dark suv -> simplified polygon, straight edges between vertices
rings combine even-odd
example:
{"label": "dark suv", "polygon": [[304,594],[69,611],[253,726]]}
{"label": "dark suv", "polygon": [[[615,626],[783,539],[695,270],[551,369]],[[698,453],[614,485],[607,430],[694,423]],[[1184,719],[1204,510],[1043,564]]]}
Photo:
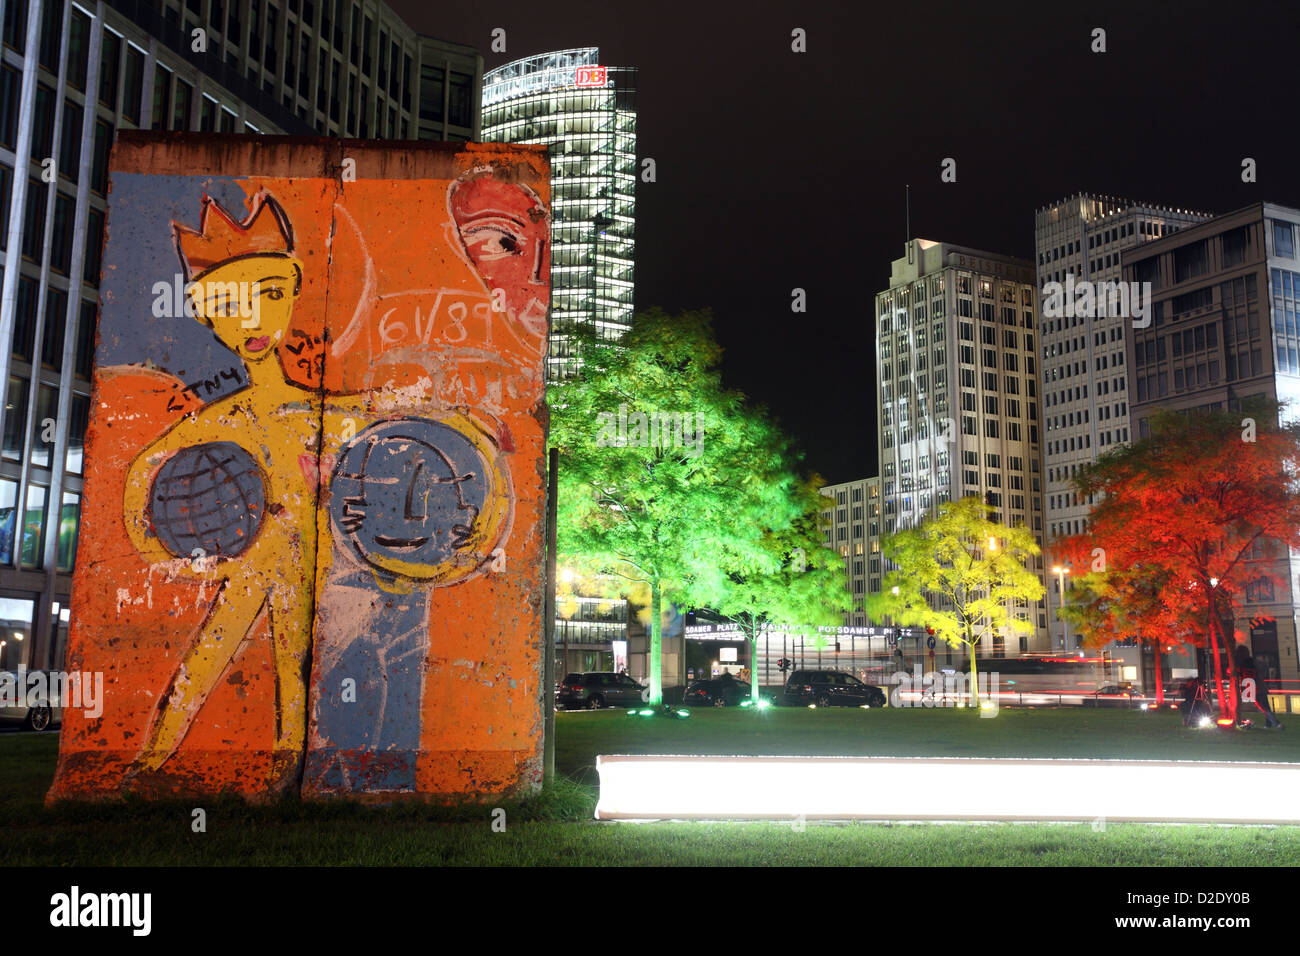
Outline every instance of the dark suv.
{"label": "dark suv", "polygon": [[579,708],[598,709],[608,706],[637,706],[643,703],[645,687],[626,674],[607,672],[568,673],[560,684],[557,695],[558,706],[567,709]]}
{"label": "dark suv", "polygon": [[792,673],[785,686],[784,703],[791,706],[815,704],[820,707],[837,706],[857,706],[884,707],[887,700],[882,688],[865,684],[852,674],[831,670],[800,670]]}

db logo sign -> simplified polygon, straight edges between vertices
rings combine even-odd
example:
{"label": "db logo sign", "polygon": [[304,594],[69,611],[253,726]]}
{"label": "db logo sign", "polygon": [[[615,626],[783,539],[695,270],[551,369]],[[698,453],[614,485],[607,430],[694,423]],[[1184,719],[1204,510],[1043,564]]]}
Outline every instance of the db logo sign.
{"label": "db logo sign", "polygon": [[648,703],[650,699],[650,688],[647,684],[642,690],[641,694],[641,698],[643,702]]}
{"label": "db logo sign", "polygon": [[607,68],[603,66],[586,66],[576,68],[575,83],[576,87],[589,87],[604,88],[607,83]]}

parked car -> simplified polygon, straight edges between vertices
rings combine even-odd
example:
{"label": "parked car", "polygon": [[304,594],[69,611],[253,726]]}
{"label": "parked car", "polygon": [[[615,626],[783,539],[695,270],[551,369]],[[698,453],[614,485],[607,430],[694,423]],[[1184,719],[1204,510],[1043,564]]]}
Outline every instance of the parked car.
{"label": "parked car", "polygon": [[602,672],[586,672],[567,674],[558,688],[557,699],[558,706],[565,709],[585,708],[594,710],[610,706],[636,706],[644,702],[648,688],[624,673]]}
{"label": "parked car", "polygon": [[688,683],[683,698],[683,704],[689,706],[712,706],[717,707],[738,706],[751,695],[751,688],[749,684],[735,679],[728,674],[718,678],[698,680]]}
{"label": "parked car", "polygon": [[[35,701],[35,706],[29,706],[21,691],[15,696],[12,691],[16,684],[18,675],[8,671],[0,673],[0,678],[10,690],[0,698],[0,720],[7,722],[20,722],[25,730],[44,731],[60,720],[61,709],[50,705],[49,701],[42,697]],[[29,677],[36,672],[26,672]],[[14,702],[16,696],[18,702]]]}
{"label": "parked car", "polygon": [[886,702],[885,692],[879,687],[866,684],[851,674],[833,670],[800,670],[792,673],[785,686],[783,698],[787,705],[796,706],[814,704],[819,707],[836,706],[857,706],[884,707]]}

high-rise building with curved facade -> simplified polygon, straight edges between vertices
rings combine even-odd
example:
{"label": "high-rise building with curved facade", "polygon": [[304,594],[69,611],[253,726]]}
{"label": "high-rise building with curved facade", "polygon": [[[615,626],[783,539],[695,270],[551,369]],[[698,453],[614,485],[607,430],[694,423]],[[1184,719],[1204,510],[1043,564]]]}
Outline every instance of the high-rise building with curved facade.
{"label": "high-rise building with curved facade", "polygon": [[486,142],[537,143],[551,146],[552,189],[551,334],[548,374],[553,381],[574,374],[577,368],[567,332],[580,325],[592,325],[605,340],[617,340],[629,328],[633,315],[636,158],[636,68],[601,65],[596,46],[539,54],[508,63],[484,74],[481,138]]}

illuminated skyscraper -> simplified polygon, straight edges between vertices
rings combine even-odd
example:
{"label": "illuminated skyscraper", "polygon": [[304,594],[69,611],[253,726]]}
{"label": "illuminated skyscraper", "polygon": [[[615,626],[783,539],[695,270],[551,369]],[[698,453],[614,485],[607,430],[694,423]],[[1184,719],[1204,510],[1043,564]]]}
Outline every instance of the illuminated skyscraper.
{"label": "illuminated skyscraper", "polygon": [[[992,520],[1030,529],[1041,545],[1043,535],[1034,270],[1029,261],[940,242],[909,239],[905,257],[893,261],[889,288],[876,294],[882,521],[884,535],[921,523],[942,503],[976,494],[993,507]],[[1035,626],[1035,633],[1008,647],[1005,633],[991,628],[981,640],[979,654],[996,657],[1048,650],[1046,607],[1018,601],[1013,613]],[[1030,570],[1042,576],[1042,558],[1037,557]]]}
{"label": "illuminated skyscraper", "polygon": [[600,65],[598,48],[590,47],[545,53],[515,61],[484,74],[482,136],[484,142],[535,143],[550,145],[552,174],[551,335],[548,375],[553,381],[573,374],[577,367],[567,333],[579,325],[591,325],[607,340],[617,340],[629,328],[633,315],[636,157],[635,68]]}

